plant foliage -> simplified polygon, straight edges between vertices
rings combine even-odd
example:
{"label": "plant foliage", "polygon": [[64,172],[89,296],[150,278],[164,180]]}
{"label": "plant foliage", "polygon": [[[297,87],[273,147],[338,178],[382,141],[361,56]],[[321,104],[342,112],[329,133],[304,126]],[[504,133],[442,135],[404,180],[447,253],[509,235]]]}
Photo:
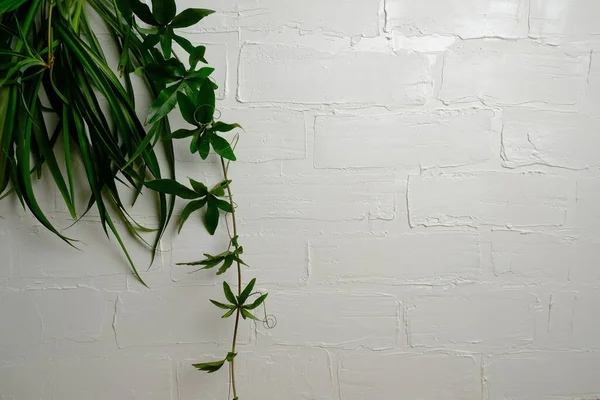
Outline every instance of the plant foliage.
{"label": "plant foliage", "polygon": [[[205,46],[193,44],[178,33],[179,29],[192,26],[211,14],[211,10],[194,8],[178,11],[174,0],[151,0],[151,7],[139,0],[0,0],[0,180],[0,198],[13,194],[48,229],[70,245],[76,246],[76,240],[67,236],[53,225],[34,190],[34,180],[49,175],[72,218],[76,221],[95,207],[106,235],[116,237],[138,281],[144,282],[117,229],[117,220],[126,226],[129,232],[144,241],[141,232],[155,231],[154,241],[149,244],[153,256],[172,216],[177,199],[187,201],[179,221],[179,232],[190,217],[200,215],[209,234],[214,235],[222,218],[230,218],[233,227],[227,250],[217,255],[205,254],[203,259],[185,265],[200,266],[200,270],[216,268],[218,276],[236,265],[237,295],[227,282],[223,282],[225,302],[210,300],[215,306],[226,311],[222,318],[236,316],[231,350],[222,360],[193,364],[201,371],[216,372],[228,362],[233,398],[238,399],[235,377],[236,340],[240,319],[260,320],[251,312],[264,304],[267,294],[254,292],[255,278],[242,288],[243,249],[238,242],[235,208],[228,173],[229,163],[236,160],[234,146],[222,135],[241,126],[215,120],[215,90],[217,86],[211,78],[214,69],[207,65]],[[173,140],[190,140],[189,151],[204,161],[212,152],[221,160],[223,180],[210,188],[204,183],[189,178],[189,187],[176,180]],[[124,185],[133,192],[134,202],[144,192],[155,193],[158,204],[158,227],[154,230],[144,228],[130,217],[122,192]],[[91,11],[100,17],[120,54],[117,65],[112,66],[88,17]],[[136,111],[137,84],[141,79],[154,98],[147,115],[140,119]],[[168,116],[176,107],[190,127],[172,131]],[[82,209],[77,205],[76,196],[83,188],[91,194]],[[77,179],[76,164],[86,174],[84,179]],[[174,44],[184,50],[185,57],[176,54]],[[167,161],[159,163],[158,145]]]}

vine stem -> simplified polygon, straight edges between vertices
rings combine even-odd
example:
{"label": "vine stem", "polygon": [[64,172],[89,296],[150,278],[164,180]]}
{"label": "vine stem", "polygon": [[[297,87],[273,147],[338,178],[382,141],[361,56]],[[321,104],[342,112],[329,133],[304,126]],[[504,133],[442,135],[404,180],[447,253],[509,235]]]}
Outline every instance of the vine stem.
{"label": "vine stem", "polygon": [[[228,198],[231,207],[233,238],[237,237],[237,224],[232,193],[229,183],[226,187]],[[240,310],[238,307],[236,314],[231,350],[231,354],[235,354],[239,324],[240,314]],[[231,383],[234,399],[237,399],[237,391],[235,377],[235,356],[232,356],[230,364],[231,374]],[[240,262],[236,260],[237,270],[237,285],[238,297],[241,293],[242,289],[242,271]],[[224,159],[220,157],[221,164],[225,181],[229,181],[228,176],[228,168],[225,163]],[[237,251],[239,246],[235,240],[234,245]]]}
{"label": "vine stem", "polygon": [[48,27],[47,31],[48,41],[48,59],[47,64],[48,68],[52,69],[54,62],[53,48],[52,37],[52,17],[54,6],[54,1],[56,0],[50,0],[49,6],[48,21]]}

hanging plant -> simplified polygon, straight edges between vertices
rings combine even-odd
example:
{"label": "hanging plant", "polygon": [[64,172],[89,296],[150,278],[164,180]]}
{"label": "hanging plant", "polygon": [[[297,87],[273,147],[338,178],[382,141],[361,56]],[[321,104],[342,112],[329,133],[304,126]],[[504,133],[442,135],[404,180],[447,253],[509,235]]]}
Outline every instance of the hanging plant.
{"label": "hanging plant", "polygon": [[[234,201],[228,171],[230,162],[237,160],[234,151],[237,135],[232,144],[221,135],[240,126],[215,120],[215,84],[210,78],[214,69],[206,65],[205,46],[196,46],[177,33],[178,29],[194,25],[214,11],[192,7],[178,13],[174,0],[152,0],[152,9],[138,0],[0,0],[0,171],[0,199],[12,194],[49,230],[72,246],[77,246],[76,238],[70,238],[57,229],[43,211],[33,188],[34,179],[45,178],[49,173],[72,218],[77,221],[95,206],[105,233],[116,238],[138,280],[145,285],[119,234],[115,220],[119,220],[142,242],[142,232],[155,232],[154,240],[149,245],[153,257],[172,216],[177,198],[188,201],[179,220],[179,232],[192,215],[202,217],[206,229],[213,236],[222,217],[231,220],[232,229],[227,249],[216,255],[204,254],[204,259],[183,264],[216,271],[217,275],[225,274],[233,265],[236,273],[235,288],[223,281],[223,299],[210,300],[215,306],[224,310],[223,318],[233,317],[235,321],[231,350],[220,360],[193,364],[199,370],[212,373],[229,364],[232,398],[238,399],[235,377],[236,344],[240,318],[259,320],[253,313],[264,304],[267,294],[254,291],[255,278],[244,287],[242,278],[243,248],[239,243]],[[189,139],[191,152],[204,160],[213,152],[219,157],[223,175],[221,182],[210,189],[203,183],[190,178],[189,187],[176,181],[173,140]],[[145,189],[156,193],[158,201],[158,225],[155,230],[142,227],[128,213],[118,186],[130,188],[136,200]],[[88,18],[89,6],[102,18],[120,55],[117,66],[111,66]],[[154,100],[145,119],[140,120],[135,109],[137,92],[133,81],[142,78]],[[167,117],[177,107],[190,128],[172,131]],[[75,193],[84,185],[89,188],[90,196],[84,209],[77,210]],[[77,158],[84,166],[85,180],[76,179],[73,164]],[[173,50],[175,43],[185,51],[187,66]],[[156,150],[159,145],[166,157],[165,166],[159,163]]]}

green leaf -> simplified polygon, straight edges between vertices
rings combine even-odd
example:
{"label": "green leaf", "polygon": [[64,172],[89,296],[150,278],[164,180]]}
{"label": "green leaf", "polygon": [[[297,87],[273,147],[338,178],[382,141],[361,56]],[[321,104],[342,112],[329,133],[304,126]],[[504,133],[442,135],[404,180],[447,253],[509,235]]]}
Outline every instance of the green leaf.
{"label": "green leaf", "polygon": [[256,317],[245,309],[241,308],[243,309],[240,309],[242,317],[245,319],[249,318],[250,319],[258,321],[260,321],[260,319]]}
{"label": "green leaf", "polygon": [[199,70],[195,71],[191,71],[187,73],[187,78],[191,80],[201,81],[206,79],[214,72],[214,68],[210,67],[204,67]]}
{"label": "green leaf", "polygon": [[165,88],[160,92],[150,109],[146,124],[152,124],[163,118],[174,108],[177,103],[177,92],[183,89],[185,83],[181,82]]}
{"label": "green leaf", "polygon": [[234,260],[233,255],[231,255],[226,257],[222,265],[217,272],[217,275],[220,275],[224,273],[230,268],[233,263]]}
{"label": "green leaf", "polygon": [[249,267],[249,265],[245,263],[242,259],[236,256],[235,258],[234,258],[236,262],[240,262],[239,263],[248,267]]}
{"label": "green leaf", "polygon": [[0,1],[0,15],[14,10],[18,8],[24,3],[29,0],[2,0],[4,1]]}
{"label": "green leaf", "polygon": [[203,124],[207,124],[212,122],[214,114],[215,106],[215,96],[214,89],[210,81],[207,78],[200,87],[195,104],[197,105],[195,116],[195,120]]}
{"label": "green leaf", "polygon": [[131,7],[136,16],[149,25],[156,26],[160,25],[152,13],[147,5],[143,3],[139,0],[131,0]]}
{"label": "green leaf", "polygon": [[232,362],[233,360],[237,355],[237,353],[229,352],[228,353],[226,357],[226,359],[228,362]]}
{"label": "green leaf", "polygon": [[224,196],[225,192],[225,190],[232,181],[230,180],[225,180],[218,183],[218,184],[214,186],[210,193],[216,196]]}
{"label": "green leaf", "polygon": [[229,213],[233,212],[233,208],[229,202],[224,200],[219,199],[215,199],[215,203],[216,203],[218,208],[223,211],[227,213]]}
{"label": "green leaf", "polygon": [[143,44],[143,48],[146,50],[154,48],[154,47],[159,43],[161,36],[157,34],[150,34],[144,39]]}
{"label": "green leaf", "polygon": [[191,68],[195,69],[199,61],[205,64],[209,63],[205,60],[206,47],[201,45],[194,47],[192,51],[189,52],[189,63]]}
{"label": "green leaf", "polygon": [[236,128],[242,128],[241,125],[237,124],[238,123],[230,124],[224,123],[220,121],[216,121],[212,126],[211,129],[216,132],[228,132]]}
{"label": "green leaf", "polygon": [[250,310],[256,309],[259,306],[265,301],[268,296],[268,293],[262,295],[253,302],[252,304],[244,306],[245,309]]}
{"label": "green leaf", "polygon": [[187,204],[185,208],[183,209],[178,231],[178,233],[180,233],[182,229],[184,224],[192,213],[202,208],[206,204],[206,200],[204,197],[203,199],[191,201],[191,202]]}
{"label": "green leaf", "polygon": [[231,304],[238,305],[238,303],[235,296],[232,291],[231,288],[228,283],[224,281],[223,284],[224,293],[226,298]]}
{"label": "green leaf", "polygon": [[253,278],[242,292],[238,298],[238,304],[243,306],[245,302],[250,295],[251,294],[256,282],[256,278]]}
{"label": "green leaf", "polygon": [[223,314],[221,318],[227,318],[231,316],[236,310],[237,309],[234,309],[230,310],[226,313],[224,315]]}
{"label": "green leaf", "polygon": [[197,199],[201,197],[201,195],[183,185],[176,181],[171,179],[157,179],[149,182],[145,182],[145,186],[152,190],[162,193],[173,195],[185,199],[191,199],[189,200]]}
{"label": "green leaf", "polygon": [[223,359],[218,361],[202,363],[193,364],[191,365],[201,371],[204,371],[209,373],[213,373],[219,370],[225,364],[226,360],[227,359]]}
{"label": "green leaf", "polygon": [[181,114],[185,120],[189,123],[193,125],[198,126],[198,122],[195,120],[194,116],[196,107],[195,106],[188,96],[181,92],[177,92],[177,98]]}
{"label": "green leaf", "polygon": [[207,206],[207,210],[205,214],[205,226],[208,232],[213,236],[219,223],[219,210],[216,204],[209,199]]}
{"label": "green leaf", "polygon": [[221,303],[211,299],[210,302],[219,308],[224,309],[230,310],[232,309],[236,309],[236,306],[234,305],[229,305]]}
{"label": "green leaf", "polygon": [[197,129],[178,129],[166,137],[164,140],[177,139],[181,139],[185,138],[190,137],[197,133]]}
{"label": "green leaf", "polygon": [[171,57],[172,49],[172,38],[168,31],[160,35],[160,42],[162,51],[165,58],[169,58]]}
{"label": "green leaf", "polygon": [[152,0],[152,12],[157,21],[162,25],[166,25],[174,19],[176,12],[176,7],[175,0]]}
{"label": "green leaf", "polygon": [[208,156],[210,152],[210,141],[208,137],[205,137],[208,135],[201,135],[197,143],[197,150],[199,153],[202,159],[205,160]]}
{"label": "green leaf", "polygon": [[210,136],[210,142],[215,152],[219,155],[224,158],[232,161],[236,161],[236,157],[228,141],[225,139],[215,134]]}
{"label": "green leaf", "polygon": [[[172,38],[175,42],[181,46],[188,54],[193,52],[194,50],[194,46],[189,40],[174,33],[173,32]],[[196,67],[190,64],[192,69]]]}
{"label": "green leaf", "polygon": [[198,129],[193,136],[191,141],[190,142],[189,150],[191,154],[193,154],[198,151],[198,142],[201,138],[202,137],[200,132]]}
{"label": "green leaf", "polygon": [[197,23],[202,19],[211,14],[215,12],[213,10],[201,9],[186,9],[175,17],[172,21],[170,25],[173,28],[181,28],[188,27]]}
{"label": "green leaf", "polygon": [[202,195],[204,196],[208,194],[208,189],[204,183],[196,181],[193,179],[189,178],[190,183],[192,187],[197,193]]}

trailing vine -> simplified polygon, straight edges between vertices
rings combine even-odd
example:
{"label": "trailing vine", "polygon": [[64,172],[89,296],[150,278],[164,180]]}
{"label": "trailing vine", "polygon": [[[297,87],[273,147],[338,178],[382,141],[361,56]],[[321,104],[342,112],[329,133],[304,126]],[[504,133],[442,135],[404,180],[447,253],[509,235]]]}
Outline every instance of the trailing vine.
{"label": "trailing vine", "polygon": [[[95,205],[105,232],[114,236],[121,247],[137,279],[145,284],[121,237],[113,218],[121,220],[130,233],[146,244],[142,232],[155,232],[154,241],[148,245],[154,257],[161,239],[172,216],[177,198],[187,201],[179,221],[179,233],[189,217],[200,215],[208,232],[213,236],[222,218],[231,223],[227,248],[217,255],[204,254],[204,258],[183,265],[216,270],[217,275],[225,274],[232,268],[235,272],[235,284],[223,283],[224,300],[209,300],[224,312],[223,318],[234,318],[231,349],[219,360],[193,364],[198,370],[214,373],[228,363],[232,397],[239,400],[236,380],[235,360],[240,319],[262,320],[254,315],[256,308],[263,307],[268,294],[254,291],[255,278],[244,286],[242,272],[245,265],[236,216],[236,206],[228,173],[231,162],[236,160],[234,149],[238,136],[231,143],[222,135],[241,127],[237,124],[215,120],[215,82],[210,78],[213,71],[205,59],[206,47],[193,44],[176,31],[194,25],[214,12],[206,9],[190,8],[177,13],[175,0],[152,0],[152,8],[138,0],[0,0],[0,159],[0,193],[3,198],[14,193],[22,204],[48,229],[70,245],[77,246],[77,241],[66,236],[54,226],[41,207],[34,190],[33,176],[42,177],[45,170],[49,172],[72,218],[78,221]],[[175,179],[173,140],[189,139],[189,151],[204,160],[212,153],[219,158],[223,176],[221,181],[210,188],[204,183],[190,178],[188,187]],[[137,223],[128,213],[117,184],[127,185],[134,193],[134,203],[145,188],[157,194],[159,209],[158,229],[149,229]],[[87,4],[100,16],[120,53],[118,66],[110,66],[93,27],[89,22]],[[154,99],[145,121],[141,121],[135,111],[135,79],[143,79]],[[83,212],[77,212],[76,193],[82,182],[74,178],[74,160],[81,160],[91,194]],[[168,116],[176,107],[190,127],[172,131]],[[163,177],[155,148],[160,145],[166,155],[167,178]],[[175,53],[174,43],[188,55],[182,59]],[[265,308],[263,323],[269,326]]]}

